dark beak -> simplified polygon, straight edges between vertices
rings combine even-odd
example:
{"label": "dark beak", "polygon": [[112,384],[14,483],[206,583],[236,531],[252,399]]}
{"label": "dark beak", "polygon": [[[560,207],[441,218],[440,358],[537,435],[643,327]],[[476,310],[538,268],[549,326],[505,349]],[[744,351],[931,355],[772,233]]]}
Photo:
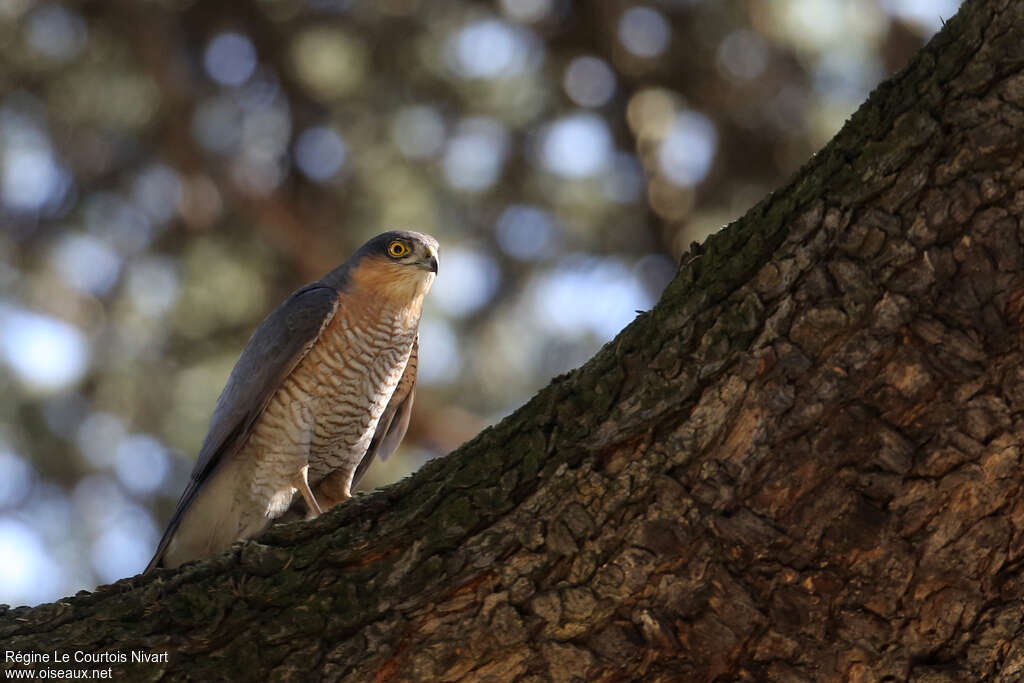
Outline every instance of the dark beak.
{"label": "dark beak", "polygon": [[431,255],[427,263],[428,269],[432,272],[436,274],[438,271],[438,261],[436,255]]}

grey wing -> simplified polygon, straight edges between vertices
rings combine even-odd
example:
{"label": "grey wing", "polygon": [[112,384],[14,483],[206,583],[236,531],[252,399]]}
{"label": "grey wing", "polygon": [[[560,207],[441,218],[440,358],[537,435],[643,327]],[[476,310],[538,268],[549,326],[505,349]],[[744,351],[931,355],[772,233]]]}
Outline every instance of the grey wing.
{"label": "grey wing", "polygon": [[351,486],[355,487],[377,455],[384,461],[393,454],[402,440],[408,428],[415,394],[415,388],[418,363],[418,335],[415,341],[405,370],[393,395],[379,421],[375,433],[367,450],[354,473]]}
{"label": "grey wing", "polygon": [[338,306],[338,292],[331,287],[315,284],[303,288],[294,293],[259,325],[243,350],[219,398],[211,421],[211,425],[187,485],[179,500],[153,558],[146,569],[147,573],[159,564],[166,548],[178,527],[186,510],[219,464],[232,455],[243,445],[252,427],[281,383],[290,373],[317,339],[324,326],[333,318]]}

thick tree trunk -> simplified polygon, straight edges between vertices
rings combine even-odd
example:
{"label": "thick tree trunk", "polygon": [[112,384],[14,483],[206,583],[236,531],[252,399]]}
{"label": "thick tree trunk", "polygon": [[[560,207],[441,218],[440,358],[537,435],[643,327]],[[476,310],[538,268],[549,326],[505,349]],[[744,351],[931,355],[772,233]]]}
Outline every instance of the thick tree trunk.
{"label": "thick tree trunk", "polygon": [[[1024,678],[1024,510],[1021,447],[1024,440],[1024,223],[1024,4],[1015,0],[971,1],[899,76],[880,87],[831,144],[790,183],[691,255],[654,310],[643,315],[584,367],[553,382],[520,411],[408,480],[353,501],[313,523],[281,526],[211,562],[125,581],[63,602],[0,612],[0,650],[24,653],[120,652],[129,662],[108,664],[117,680],[646,680],[1010,681]],[[135,652],[169,655],[167,663],[132,663]]]}

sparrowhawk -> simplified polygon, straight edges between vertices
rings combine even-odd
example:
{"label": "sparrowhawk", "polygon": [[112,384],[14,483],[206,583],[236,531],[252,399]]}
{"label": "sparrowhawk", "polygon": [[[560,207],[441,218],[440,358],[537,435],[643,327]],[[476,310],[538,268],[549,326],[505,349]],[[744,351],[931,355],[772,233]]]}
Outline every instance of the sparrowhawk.
{"label": "sparrowhawk", "polygon": [[296,489],[301,492],[311,517],[350,497],[350,491],[376,455],[386,459],[396,449],[408,427],[416,380],[419,322],[424,298],[436,277],[438,244],[432,236],[409,231],[390,231],[368,240],[350,259],[318,281],[297,290],[259,325],[241,354],[219,398],[196,465],[146,572],[218,554],[236,541],[253,537],[288,508]]}

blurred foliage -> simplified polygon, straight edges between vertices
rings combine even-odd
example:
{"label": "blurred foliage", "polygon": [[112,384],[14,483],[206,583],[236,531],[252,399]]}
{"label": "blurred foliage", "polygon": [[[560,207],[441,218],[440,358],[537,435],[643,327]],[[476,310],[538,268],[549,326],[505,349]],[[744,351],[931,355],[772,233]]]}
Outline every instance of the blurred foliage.
{"label": "blurred foliage", "polygon": [[0,0],[0,512],[0,601],[39,603],[141,570],[188,475],[220,388],[255,324],[292,289],[332,268],[370,235],[397,226],[433,233],[442,243],[441,270],[422,325],[421,379],[411,432],[397,457],[370,470],[367,485],[383,484],[448,451],[524,401],[551,377],[584,361],[659,295],[685,247],[741,214],[826,142],[874,85],[904,62],[957,6],[956,0],[607,1],[243,0],[224,4],[182,0],[111,0],[61,3]]}

